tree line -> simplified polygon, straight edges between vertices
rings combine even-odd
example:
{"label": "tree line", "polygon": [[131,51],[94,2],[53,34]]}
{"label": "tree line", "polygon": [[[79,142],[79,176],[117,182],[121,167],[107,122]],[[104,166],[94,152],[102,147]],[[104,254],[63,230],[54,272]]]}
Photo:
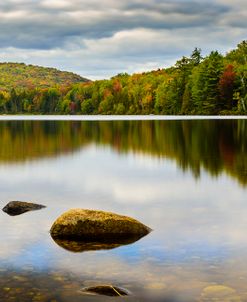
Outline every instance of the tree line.
{"label": "tree line", "polygon": [[225,55],[221,54],[217,51],[212,51],[207,57],[202,57],[200,49],[195,48],[190,57],[183,57],[172,67],[144,73],[129,75],[125,73],[114,76],[110,80],[90,81],[67,85],[63,84],[57,84],[52,87],[25,87],[0,90],[0,114],[16,114],[20,113],[29,114],[102,114],[123,115],[128,114],[132,115],[139,114],[184,115],[245,115],[247,111],[247,41],[243,41],[236,48]]}

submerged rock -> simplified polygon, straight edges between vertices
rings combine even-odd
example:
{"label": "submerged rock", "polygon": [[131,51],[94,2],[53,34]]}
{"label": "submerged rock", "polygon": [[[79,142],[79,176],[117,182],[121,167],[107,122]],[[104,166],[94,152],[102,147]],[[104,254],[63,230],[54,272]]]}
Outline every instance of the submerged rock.
{"label": "submerged rock", "polygon": [[212,285],[203,289],[201,296],[203,302],[204,301],[216,301],[233,302],[231,301],[237,302],[241,302],[241,297],[236,294],[236,290],[230,287],[223,285]]}
{"label": "submerged rock", "polygon": [[117,243],[134,238],[136,240],[148,234],[151,230],[151,229],[138,221],[132,218],[108,212],[82,209],[71,209],[63,214],[55,221],[50,230],[51,236],[55,239],[61,239],[78,240],[88,242],[96,242]]}
{"label": "submerged rock", "polygon": [[46,206],[38,204],[26,202],[18,201],[11,201],[2,209],[4,212],[11,216],[14,216],[22,214],[29,211],[39,210],[46,207]]}
{"label": "submerged rock", "polygon": [[110,285],[98,285],[100,286],[95,286],[83,288],[82,291],[85,292],[91,293],[93,294],[116,297],[127,296],[130,294],[128,291],[122,288]]}

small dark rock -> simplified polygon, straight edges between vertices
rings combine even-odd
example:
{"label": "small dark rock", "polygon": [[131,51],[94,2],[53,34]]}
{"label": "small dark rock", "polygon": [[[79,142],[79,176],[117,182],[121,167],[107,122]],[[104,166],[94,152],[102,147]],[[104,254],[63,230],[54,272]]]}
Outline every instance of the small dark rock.
{"label": "small dark rock", "polygon": [[86,292],[100,295],[116,297],[127,296],[130,294],[128,291],[122,288],[110,285],[102,285],[98,286],[95,286],[83,288],[83,291]]}
{"label": "small dark rock", "polygon": [[14,216],[22,214],[29,211],[39,210],[46,207],[46,206],[38,204],[26,202],[18,201],[11,201],[2,209],[4,212],[11,216]]}

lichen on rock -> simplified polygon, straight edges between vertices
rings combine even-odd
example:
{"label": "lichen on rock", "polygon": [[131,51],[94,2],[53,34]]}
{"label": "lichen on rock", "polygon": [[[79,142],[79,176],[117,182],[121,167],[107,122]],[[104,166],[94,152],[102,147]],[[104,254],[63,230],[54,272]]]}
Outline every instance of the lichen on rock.
{"label": "lichen on rock", "polygon": [[52,237],[62,239],[71,239],[90,241],[95,241],[106,242],[110,241],[117,242],[117,240],[124,240],[132,237],[136,237],[140,238],[148,234],[151,230],[151,229],[135,219],[125,216],[109,212],[81,209],[71,209],[60,216],[53,224],[50,231]]}

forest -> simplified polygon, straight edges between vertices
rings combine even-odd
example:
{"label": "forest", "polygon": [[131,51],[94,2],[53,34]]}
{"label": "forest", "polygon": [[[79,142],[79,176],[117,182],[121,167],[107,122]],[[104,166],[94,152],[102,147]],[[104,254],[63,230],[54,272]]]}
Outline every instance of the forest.
{"label": "forest", "polygon": [[201,49],[195,48],[189,57],[182,57],[174,66],[154,71],[131,75],[124,73],[115,76],[108,80],[90,81],[78,76],[64,73],[63,77],[59,79],[59,74],[52,69],[48,69],[40,80],[41,69],[30,74],[34,66],[28,71],[24,63],[17,73],[15,64],[9,65],[7,70],[0,66],[0,114],[80,114],[139,115],[151,114],[164,115],[247,115],[247,41],[243,41],[233,50],[224,55],[215,50],[205,57],[202,57]]}

